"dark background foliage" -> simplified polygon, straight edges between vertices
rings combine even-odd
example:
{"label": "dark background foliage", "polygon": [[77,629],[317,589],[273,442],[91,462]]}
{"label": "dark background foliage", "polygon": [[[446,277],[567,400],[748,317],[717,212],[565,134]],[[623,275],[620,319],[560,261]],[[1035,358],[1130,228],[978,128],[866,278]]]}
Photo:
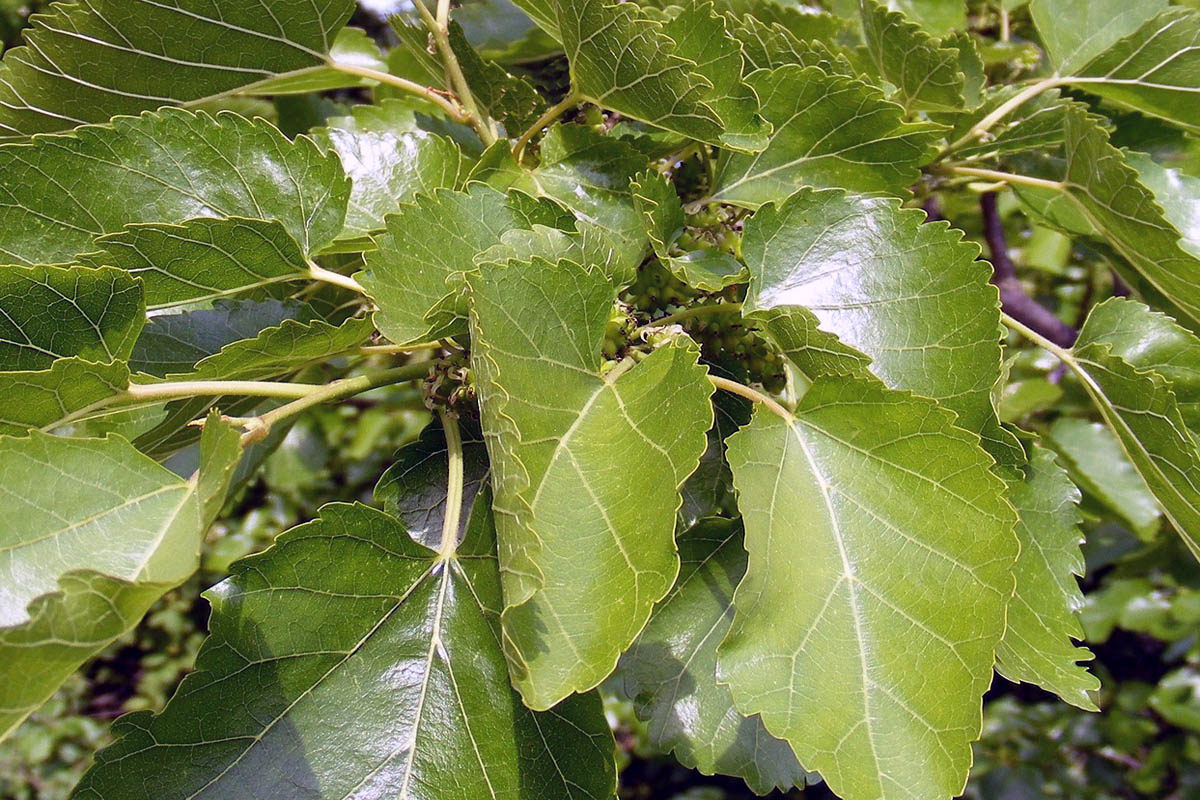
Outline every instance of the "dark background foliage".
{"label": "dark background foliage", "polygon": [[[1146,526],[1136,534],[1085,489],[1086,604],[1081,612],[1089,646],[1097,656],[1090,668],[1102,679],[1101,715],[1079,711],[1036,689],[996,679],[986,699],[984,736],[975,749],[975,765],[966,796],[977,800],[1200,798],[1200,568],[1173,535]],[[398,447],[414,439],[429,418],[415,390],[392,388],[337,407],[319,407],[293,427],[258,477],[235,495],[211,533],[201,572],[162,599],[134,632],[116,642],[69,682],[0,748],[0,798],[53,800],[66,797],[96,750],[109,742],[108,723],[123,712],[161,708],[191,665],[206,629],[208,607],[199,592],[221,579],[232,560],[266,547],[277,533],[310,518],[327,501],[357,499],[372,503],[371,489]],[[994,211],[993,245],[1009,231],[1007,245],[1025,291],[1055,311],[1062,323],[1077,326],[1095,301],[1121,291],[1098,253],[1071,244],[1067,238],[1022,218],[1020,210],[1002,199]],[[702,776],[649,749],[630,704],[610,694],[606,702],[619,747],[622,798],[651,800],[738,800],[754,796],[736,779]],[[1000,401],[1002,416],[1029,429],[1048,431],[1055,416],[1087,417],[1094,413],[1077,385],[1037,350],[1024,350],[1010,364],[1012,380]],[[1136,115],[1118,116],[1114,144],[1134,144],[1184,172],[1200,178],[1200,148],[1180,134]],[[255,104],[248,112],[273,118],[289,135],[309,130],[356,98],[299,96]],[[983,217],[971,195],[929,196],[925,209],[986,240]],[[16,43],[27,16],[44,4],[37,0],[0,0],[0,35],[6,48]],[[1019,70],[1022,56],[1020,17],[1016,13],[1009,50],[991,54],[992,70]],[[563,83],[565,63],[553,60],[527,65],[529,76],[550,92]],[[380,38],[391,35],[378,16],[364,7],[352,22]],[[995,12],[979,5],[971,19],[979,29],[998,24]],[[820,785],[785,796],[813,800],[832,796]]]}

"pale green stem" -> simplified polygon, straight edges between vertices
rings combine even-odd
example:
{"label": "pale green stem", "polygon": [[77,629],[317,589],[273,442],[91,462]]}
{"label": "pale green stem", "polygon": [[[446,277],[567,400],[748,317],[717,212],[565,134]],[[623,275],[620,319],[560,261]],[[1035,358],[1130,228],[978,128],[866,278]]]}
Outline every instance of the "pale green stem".
{"label": "pale green stem", "polygon": [[441,107],[451,119],[464,124],[475,124],[469,111],[462,108],[440,93],[431,88],[397,76],[371,69],[337,62],[331,59],[327,63],[335,70],[382,83],[421,97]]}
{"label": "pale green stem", "polygon": [[1069,350],[1064,349],[1032,329],[1002,311],[1001,318],[1005,324],[1045,350],[1058,358],[1073,369],[1077,370],[1073,355]]}
{"label": "pale green stem", "polygon": [[189,397],[238,395],[283,398],[302,398],[320,389],[324,385],[280,382],[248,381],[214,381],[191,381],[163,382],[151,384],[131,384],[119,398],[135,402],[161,401]]}
{"label": "pale green stem", "polygon": [[422,362],[373,373],[342,379],[325,385],[314,387],[313,391],[291,402],[271,410],[259,416],[239,420],[247,429],[242,438],[243,446],[259,441],[267,435],[274,424],[303,412],[314,406],[347,398],[379,387],[423,378],[428,374],[430,362]]}
{"label": "pale green stem", "polygon": [[457,421],[443,410],[439,408],[438,415],[442,425],[446,442],[448,466],[446,500],[441,539],[438,554],[441,559],[450,559],[457,549],[464,484],[464,469],[461,437]]}
{"label": "pale green stem", "polygon": [[521,134],[513,148],[514,159],[520,160],[523,150],[531,139],[540,131],[549,125],[567,110],[582,101],[578,94],[571,92],[563,100],[547,109],[530,127]]}
{"label": "pale green stem", "polygon": [[317,280],[344,288],[359,294],[366,295],[365,289],[355,280],[351,277],[323,268],[311,261],[309,265],[311,277]]}
{"label": "pale green stem", "polygon": [[1043,179],[1018,174],[1008,173],[992,170],[967,167],[954,167],[950,170],[956,174],[963,175],[1005,184],[1013,184],[1064,192],[1065,186],[1062,182]]}
{"label": "pale green stem", "polygon": [[634,337],[653,328],[670,326],[695,317],[708,314],[733,313],[739,313],[743,308],[743,303],[719,303],[690,307],[653,321],[634,330]]}
{"label": "pale green stem", "polygon": [[[453,89],[470,118],[470,123],[486,146],[493,144],[498,138],[492,127],[490,119],[482,114],[474,98],[469,85],[449,41],[449,3],[446,4],[444,20],[434,17],[427,8],[423,0],[414,0],[414,4],[423,21],[433,36]],[[439,0],[438,17],[442,15],[441,0]]]}
{"label": "pale green stem", "polygon": [[1013,111],[1029,100],[1048,90],[1066,84],[1065,80],[1057,75],[1035,83],[1018,93],[987,115],[977,123],[965,134],[946,148],[939,156],[943,156],[955,151],[986,134],[991,128]]}
{"label": "pale green stem", "polygon": [[741,383],[710,374],[708,379],[717,388],[742,397],[765,407],[792,425],[795,419],[794,415],[774,399],[769,396]]}
{"label": "pale green stem", "polygon": [[369,345],[356,348],[353,352],[358,354],[369,355],[385,355],[404,354],[426,350],[436,349],[444,346],[444,342],[440,341],[425,342],[409,345],[396,345],[392,344],[382,345]]}

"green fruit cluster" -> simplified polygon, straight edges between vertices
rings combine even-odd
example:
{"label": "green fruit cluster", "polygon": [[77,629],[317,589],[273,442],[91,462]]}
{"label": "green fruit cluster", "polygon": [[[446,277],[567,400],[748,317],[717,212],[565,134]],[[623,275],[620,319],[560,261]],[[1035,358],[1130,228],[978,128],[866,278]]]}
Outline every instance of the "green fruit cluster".
{"label": "green fruit cluster", "polygon": [[[749,380],[761,384],[768,392],[777,393],[785,387],[786,379],[783,356],[769,341],[744,322],[739,311],[727,313],[710,313],[692,317],[681,322],[682,327],[700,345],[702,357],[710,361],[726,361],[731,358],[741,362],[748,372]],[[635,282],[623,291],[609,326],[610,335],[621,335],[620,330],[632,333],[633,327],[618,328],[614,321],[629,308],[650,322],[692,306],[726,302],[735,303],[744,299],[745,286],[731,286],[719,292],[702,292],[687,285],[673,275],[656,259],[642,265]],[[604,354],[610,359],[623,352],[628,342],[611,342],[606,337]]]}
{"label": "green fruit cluster", "polygon": [[740,259],[741,247],[741,227],[742,215],[741,211],[732,207],[713,203],[686,217],[685,226],[675,245],[681,252],[690,252],[700,250],[713,250],[727,253]]}

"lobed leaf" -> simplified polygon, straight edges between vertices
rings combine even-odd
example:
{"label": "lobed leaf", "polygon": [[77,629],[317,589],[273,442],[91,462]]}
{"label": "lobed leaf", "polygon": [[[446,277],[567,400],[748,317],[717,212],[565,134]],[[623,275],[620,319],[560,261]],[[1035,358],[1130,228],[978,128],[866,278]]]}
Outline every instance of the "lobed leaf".
{"label": "lobed leaf", "polygon": [[712,0],[685,0],[678,12],[663,27],[663,33],[675,43],[677,55],[694,63],[693,71],[712,84],[705,101],[720,118],[724,129],[722,142],[732,149],[750,152],[762,150],[767,145],[772,126],[758,114],[759,102],[754,90],[742,80],[743,66],[742,49],[737,40],[727,32],[723,19],[714,12]]}
{"label": "lobed leaf", "polygon": [[392,98],[377,105],[358,105],[353,107],[350,115],[329,120],[328,127],[313,134],[318,144],[336,153],[346,174],[352,181],[344,229],[338,239],[360,237],[382,230],[385,216],[398,210],[401,204],[421,194],[428,194],[440,188],[460,189],[465,182],[468,163],[455,142],[419,127],[409,104]]}
{"label": "lobed leaf", "polygon": [[647,158],[622,140],[604,136],[582,125],[555,125],[541,141],[541,162],[531,176],[532,184],[537,193],[551,198],[570,210],[578,219],[597,228],[607,236],[616,252],[616,263],[634,269],[645,253],[646,239],[636,213],[630,189],[630,180],[646,167]]}
{"label": "lobed leaf", "polygon": [[864,36],[868,53],[879,75],[896,88],[906,112],[919,111],[958,111],[966,105],[964,96],[965,80],[960,67],[960,51],[954,48],[944,46],[899,12],[893,11],[873,0],[859,0]]}
{"label": "lobed leaf", "polygon": [[529,229],[535,224],[558,227],[563,221],[554,203],[539,203],[520,193],[503,194],[483,184],[473,184],[461,192],[442,189],[406,205],[385,220],[386,232],[376,240],[378,248],[366,256],[364,270],[356,276],[379,307],[374,319],[380,330],[396,344],[410,344],[461,332],[465,327],[465,277],[478,254],[500,242],[503,233],[515,229]]}
{"label": "lobed leaf", "polygon": [[634,3],[611,3],[606,0],[555,0],[559,37],[569,58],[572,89],[584,99],[655,126],[703,142],[737,148],[745,146],[742,131],[727,129],[739,119],[723,120],[711,103],[725,100],[721,91],[713,97],[713,83],[697,69],[696,62],[682,55],[676,42],[665,33],[660,23],[644,14]]}

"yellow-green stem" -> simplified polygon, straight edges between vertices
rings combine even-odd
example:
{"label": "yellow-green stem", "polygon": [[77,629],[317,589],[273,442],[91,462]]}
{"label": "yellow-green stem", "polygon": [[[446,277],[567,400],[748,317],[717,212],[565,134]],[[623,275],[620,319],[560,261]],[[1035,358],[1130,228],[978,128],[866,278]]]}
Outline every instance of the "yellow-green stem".
{"label": "yellow-green stem", "polygon": [[464,483],[464,473],[461,437],[457,421],[443,410],[439,408],[438,415],[441,422],[446,442],[448,465],[446,503],[439,551],[439,557],[446,559],[452,557],[457,548]]}
{"label": "yellow-green stem", "polygon": [[430,366],[430,362],[423,362],[343,379],[317,387],[309,393],[289,403],[243,421],[247,429],[242,438],[243,446],[260,440],[266,436],[274,424],[303,412],[314,406],[343,399],[383,386],[419,379],[427,376]]}
{"label": "yellow-green stem", "polygon": [[337,62],[332,60],[327,61],[331,68],[344,73],[361,77],[394,87],[406,92],[419,96],[439,106],[452,119],[463,124],[474,124],[471,113],[433,89],[397,76],[371,69]]}

